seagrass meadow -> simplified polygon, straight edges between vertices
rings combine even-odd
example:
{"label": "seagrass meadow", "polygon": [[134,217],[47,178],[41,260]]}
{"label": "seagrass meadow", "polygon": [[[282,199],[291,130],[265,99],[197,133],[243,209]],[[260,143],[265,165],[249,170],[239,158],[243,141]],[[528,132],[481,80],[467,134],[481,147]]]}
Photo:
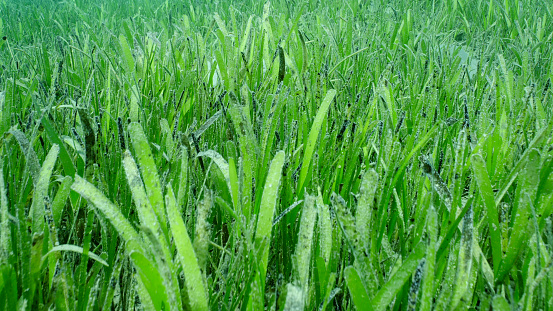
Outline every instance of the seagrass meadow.
{"label": "seagrass meadow", "polygon": [[553,310],[553,91],[553,5],[550,1],[494,0],[271,0],[172,0],[0,0],[0,310],[524,310]]}

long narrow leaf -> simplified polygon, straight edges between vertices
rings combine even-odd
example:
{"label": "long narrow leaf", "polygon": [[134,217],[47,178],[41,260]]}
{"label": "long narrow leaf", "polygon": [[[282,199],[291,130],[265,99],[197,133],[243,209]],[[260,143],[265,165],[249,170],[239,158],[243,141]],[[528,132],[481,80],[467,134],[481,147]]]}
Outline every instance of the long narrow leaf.
{"label": "long narrow leaf", "polygon": [[353,266],[348,266],[345,270],[344,274],[348,288],[352,297],[353,302],[355,306],[358,311],[373,311],[372,304],[368,296],[365,288],[363,284],[359,275]]}
{"label": "long narrow leaf", "polygon": [[327,92],[327,93],[317,113],[312,125],[309,135],[303,158],[301,171],[300,174],[297,191],[300,196],[303,192],[304,184],[306,182],[307,176],[313,155],[316,144],[319,136],[322,124],[327,114],[329,108],[336,95],[336,90],[332,89]]}
{"label": "long narrow leaf", "polygon": [[420,260],[424,256],[426,248],[423,243],[419,243],[412,252],[399,269],[384,285],[377,293],[373,299],[373,306],[375,310],[385,310],[390,304],[399,291],[408,280],[416,269]]}
{"label": "long narrow leaf", "polygon": [[159,273],[145,256],[145,252],[140,242],[141,240],[138,234],[127,219],[123,215],[117,207],[101,192],[91,184],[76,174],[75,180],[71,188],[93,204],[108,219],[125,242],[125,248],[131,259],[136,267],[141,278],[148,290],[149,296],[147,299],[151,299],[158,310],[161,308],[162,304],[168,305],[164,287]]}
{"label": "long narrow leaf", "polygon": [[493,194],[491,184],[485,164],[484,160],[480,154],[474,154],[471,158],[474,173],[479,186],[479,192],[486,208],[491,240],[490,242],[492,250],[492,256],[494,269],[497,273],[502,256],[501,234],[500,230],[498,213]]}
{"label": "long narrow leaf", "polygon": [[521,182],[519,186],[521,189],[517,191],[518,206],[517,207],[511,234],[506,252],[496,276],[496,283],[501,283],[508,274],[519,254],[521,248],[527,240],[529,232],[528,228],[531,211],[530,212],[532,202],[536,193],[539,180],[540,154],[536,149],[532,149],[529,153],[524,174],[520,176]]}
{"label": "long narrow leaf", "polygon": [[174,194],[170,185],[167,185],[167,193],[165,197],[167,212],[170,224],[171,232],[174,239],[177,250],[177,258],[182,266],[185,276],[186,287],[188,291],[189,302],[191,310],[208,310],[206,291],[204,287],[204,282],[192,244],[182,218],[178,210]]}
{"label": "long narrow leaf", "polygon": [[161,184],[159,176],[153,157],[148,141],[140,124],[132,122],[129,126],[129,132],[139,166],[142,174],[145,187],[148,198],[155,213],[164,234],[167,235],[167,222],[161,188]]}
{"label": "long narrow leaf", "polygon": [[50,179],[59,151],[59,146],[56,144],[54,144],[45,159],[42,167],[39,174],[39,178],[37,182],[36,187],[33,198],[33,202],[31,208],[31,215],[33,222],[33,232],[42,232],[44,223],[45,208],[44,210],[45,202],[45,198],[48,194],[48,188],[50,183]]}
{"label": "long narrow leaf", "polygon": [[[255,243],[257,251],[259,255],[258,260],[259,279],[265,280],[266,271],[268,262],[269,248],[271,237],[272,225],[274,214],[277,204],[277,198],[282,173],[282,168],[284,164],[285,155],[283,151],[279,151],[272,160],[264,187],[258,218],[255,236]],[[254,290],[254,297],[250,296],[250,301],[253,302],[252,306],[263,306],[263,297],[255,294]],[[258,284],[257,286],[257,290],[264,288]]]}

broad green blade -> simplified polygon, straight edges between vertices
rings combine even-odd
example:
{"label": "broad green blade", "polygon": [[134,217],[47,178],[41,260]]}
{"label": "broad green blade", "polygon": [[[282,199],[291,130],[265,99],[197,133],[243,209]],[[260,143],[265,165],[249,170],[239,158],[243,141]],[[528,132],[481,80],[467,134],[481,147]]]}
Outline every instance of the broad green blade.
{"label": "broad green blade", "polygon": [[162,245],[156,234],[147,227],[142,227],[141,230],[142,235],[149,241],[149,249],[155,261],[157,269],[162,279],[164,287],[167,295],[168,309],[172,311],[178,311],[182,310],[182,301],[180,293],[179,283],[175,271],[173,267],[173,263],[170,251],[167,246]]}
{"label": "broad green blade", "polygon": [[[279,151],[275,156],[271,163],[262,196],[255,236],[256,245],[260,246],[265,243],[264,240],[270,240],[272,227],[272,222],[277,203],[277,198],[281,177],[282,165],[283,167],[285,156],[284,151]],[[262,263],[266,268],[267,260],[265,255]],[[268,252],[268,245],[264,249]],[[267,257],[268,253],[266,253]]]}
{"label": "broad green blade", "polygon": [[149,297],[143,299],[151,300],[158,311],[162,304],[168,305],[164,287],[159,272],[145,256],[145,252],[141,244],[141,239],[130,223],[119,210],[107,197],[91,184],[77,174],[71,189],[78,193],[84,198],[90,202],[108,219],[125,242],[125,250],[130,257],[147,289]]}
{"label": "broad green blade", "polygon": [[[140,221],[140,224],[146,228],[154,235],[155,244],[159,244],[161,252],[163,253],[163,257],[171,258],[171,250],[165,239],[157,218],[144,189],[144,186],[140,177],[137,165],[128,150],[125,150],[123,157],[123,164],[127,179]],[[172,264],[168,262],[168,265],[172,271]]]}
{"label": "broad green blade", "polygon": [[[275,210],[277,205],[277,201],[285,155],[284,151],[279,151],[272,160],[263,191],[255,235],[255,245],[258,256],[257,258],[258,266],[258,279],[264,280],[265,278],[268,261],[269,249],[271,238],[272,224]],[[257,307],[263,306],[263,286],[256,282],[253,291],[249,298],[250,302],[247,304]],[[262,294],[257,295],[256,293]]]}
{"label": "broad green blade", "polygon": [[360,277],[356,270],[353,266],[349,266],[345,269],[344,274],[346,281],[347,286],[351,296],[356,309],[359,311],[371,311],[373,310],[371,301],[362,282]]}
{"label": "broad green blade", "polygon": [[309,59],[308,58],[308,54],[306,45],[304,37],[302,33],[298,30],[298,36],[300,39],[301,44],[302,48],[302,69],[301,73],[305,73],[306,72],[308,67],[308,63]]}
{"label": "broad green blade", "polygon": [[159,227],[159,223],[146,194],[137,166],[129,151],[127,149],[123,155],[123,166],[125,170],[127,181],[133,198],[140,222],[144,226],[149,228],[152,232],[156,232]]}
{"label": "broad green blade", "polygon": [[337,223],[343,234],[346,243],[357,260],[362,260],[360,259],[365,256],[361,253],[362,249],[359,244],[360,238],[355,225],[356,222],[350,210],[347,206],[347,202],[338,194],[332,193],[331,197],[332,205],[332,209],[336,218]]}
{"label": "broad green blade", "polygon": [[496,283],[502,283],[505,278],[509,273],[519,254],[522,247],[529,237],[530,230],[528,230],[531,216],[531,205],[533,203],[539,181],[540,155],[538,150],[532,149],[529,153],[525,169],[520,177],[520,181],[518,186],[516,200],[518,199],[518,205],[516,208],[516,213],[513,224],[508,246],[496,276]]}
{"label": "broad green blade", "polygon": [[5,264],[7,260],[9,253],[11,249],[10,242],[11,244],[11,232],[10,230],[9,219],[8,202],[6,192],[5,182],[4,181],[3,164],[0,164],[0,264]]}
{"label": "broad green blade", "polygon": [[417,152],[423,147],[424,147],[429,140],[433,137],[435,131],[439,128],[439,124],[435,124],[426,134],[426,135],[421,138],[417,144],[410,152],[400,163],[397,170],[394,175],[394,178],[391,184],[392,185],[396,185],[396,184],[401,176],[403,176],[403,172],[411,159],[415,154]]}
{"label": "broad green blade", "polygon": [[391,277],[377,293],[373,299],[373,308],[377,311],[386,309],[400,290],[409,279],[418,266],[420,259],[422,259],[425,253],[426,247],[422,241],[415,248],[396,273],[394,273]]}
{"label": "broad green blade", "polygon": [[304,184],[308,178],[307,174],[308,174],[315,147],[319,136],[322,124],[327,115],[330,105],[334,99],[336,95],[336,90],[330,89],[327,93],[321,105],[318,110],[312,125],[309,135],[303,158],[301,171],[300,174],[297,191],[300,196],[303,192]]}
{"label": "broad green blade", "polygon": [[196,220],[194,236],[194,242],[193,244],[200,268],[205,271],[207,263],[209,259],[209,252],[211,229],[210,231],[211,225],[208,220],[209,215],[213,205],[212,191],[211,191],[204,187],[204,198],[197,204],[196,215]]}
{"label": "broad green blade", "polygon": [[59,151],[59,145],[54,144],[45,159],[39,174],[39,179],[38,179],[33,197],[33,202],[31,208],[31,214],[33,225],[32,224],[33,232],[38,233],[43,231],[45,212],[44,208],[45,204],[45,198],[48,194],[48,188],[50,183],[50,179]]}
{"label": "broad green blade", "polygon": [[414,272],[412,280],[410,287],[408,299],[408,311],[412,311],[416,310],[417,302],[418,304],[419,291],[421,287],[421,283],[425,269],[426,262],[425,258],[420,260],[415,272]]}
{"label": "broad green blade", "polygon": [[451,211],[452,200],[452,196],[446,184],[438,173],[427,160],[423,160],[422,170],[426,175],[429,179],[431,183],[433,188],[436,192],[446,207],[448,211]]}
{"label": "broad green blade", "polygon": [[54,129],[50,123],[50,122],[45,115],[41,120],[41,124],[43,125],[46,132],[51,142],[60,146],[60,161],[63,166],[65,174],[71,177],[74,177],[76,170],[74,165],[68,152],[58,134]]}
{"label": "broad green blade", "polygon": [[36,154],[29,141],[23,132],[18,130],[14,129],[7,132],[13,135],[16,139],[24,156],[25,156],[28,168],[32,178],[33,178],[33,183],[36,187],[39,179],[39,172],[41,168]]}
{"label": "broad green blade", "polygon": [[267,1],[264,6],[263,9],[263,13],[262,22],[264,31],[266,32],[269,40],[271,44],[274,42],[274,38],[272,28],[269,20],[269,16],[271,8],[271,4],[270,1]]}
{"label": "broad green blade", "polygon": [[123,34],[122,33],[119,37],[119,41],[123,58],[123,64],[126,72],[132,77],[134,76],[135,68],[135,62],[132,55],[131,49],[127,40]]}
{"label": "broad green blade", "polygon": [[499,218],[490,180],[488,174],[485,161],[479,153],[471,156],[473,171],[479,186],[479,192],[486,209],[490,234],[494,272],[498,271],[502,256],[501,233],[499,223]]}
{"label": "broad green blade", "polygon": [[453,295],[448,306],[454,309],[459,306],[460,301],[469,289],[470,283],[470,277],[472,272],[473,246],[473,211],[471,206],[463,218],[463,224],[457,262],[457,270]]}
{"label": "broad green blade", "polygon": [[167,185],[167,193],[165,197],[166,202],[167,214],[169,219],[171,231],[177,250],[177,258],[182,266],[184,271],[186,287],[188,291],[189,302],[191,310],[208,310],[206,291],[204,287],[204,282],[192,244],[182,218],[177,207],[175,198],[171,186]]}
{"label": "broad green blade", "polygon": [[161,308],[159,307],[156,308],[155,303],[153,298],[150,294],[145,282],[142,278],[138,277],[137,279],[136,277],[136,287],[135,289],[137,293],[140,298],[140,302],[141,304],[144,308],[144,310],[164,310],[168,309],[166,301],[162,302]]}
{"label": "broad green blade", "polygon": [[304,302],[308,294],[309,277],[311,258],[311,251],[313,243],[313,231],[317,214],[315,207],[315,197],[306,193],[304,207],[302,213],[300,227],[298,235],[298,241],[296,247],[294,258],[295,269],[296,273],[295,274],[298,280],[299,285],[303,292]]}
{"label": "broad green blade", "polygon": [[232,194],[232,188],[230,182],[230,178],[229,165],[225,159],[217,152],[213,150],[209,150],[202,152],[198,153],[197,157],[206,156],[212,159],[213,161],[221,171],[224,177],[228,187],[230,193],[231,192]]}
{"label": "broad green blade", "polygon": [[397,118],[398,120],[395,100],[389,86],[385,85],[380,85],[377,89],[377,90],[379,94],[384,100],[386,104],[390,118],[391,124],[395,126],[397,123]]}
{"label": "broad green blade", "polygon": [[151,205],[156,215],[165,237],[167,237],[167,222],[161,188],[161,184],[159,176],[148,141],[140,124],[134,122],[129,125],[129,133],[137,160],[141,171],[147,195]]}
{"label": "broad green blade", "polygon": [[73,179],[69,176],[67,176],[62,179],[62,181],[52,203],[52,211],[55,224],[59,229],[63,209],[68,198],[70,193],[71,185],[73,183]]}
{"label": "broad green blade", "polygon": [[324,204],[322,195],[319,191],[316,201],[318,213],[318,218],[319,236],[320,244],[319,248],[321,257],[325,259],[325,265],[328,266],[331,257],[333,238],[333,230],[332,223],[330,215],[330,210],[328,205]]}
{"label": "broad green blade", "polygon": [[189,182],[188,184],[189,164],[189,158],[187,149],[185,147],[181,147],[181,169],[178,181],[179,181],[179,185],[177,197],[177,206],[179,206],[179,210],[182,210],[188,197],[188,188]]}
{"label": "broad green blade", "polygon": [[493,310],[502,311],[511,311],[512,309],[507,300],[502,296],[497,295],[493,298],[492,307],[493,305]]}
{"label": "broad green blade", "polygon": [[282,309],[284,311],[301,311],[305,310],[304,304],[304,300],[301,288],[291,283],[286,284],[286,289],[283,295],[285,297],[284,306]]}
{"label": "broad green blade", "polygon": [[248,20],[244,34],[241,41],[239,50],[240,52],[244,52],[246,47],[246,45],[250,36],[252,25],[252,20],[254,16],[252,15],[249,16]]}
{"label": "broad green blade", "polygon": [[243,178],[241,179],[242,191],[242,200],[241,205],[243,209],[243,213],[246,218],[246,223],[249,223],[252,211],[253,201],[252,193],[253,181],[256,175],[258,157],[260,153],[258,144],[255,138],[253,128],[249,119],[249,114],[246,108],[235,104],[230,107],[228,111],[233,123],[236,132],[238,136],[239,147],[243,165]]}
{"label": "broad green blade", "polygon": [[497,207],[501,201],[502,201],[503,197],[507,192],[518,175],[522,170],[530,153],[534,148],[539,149],[546,139],[550,134],[552,127],[551,123],[549,126],[542,129],[534,138],[529,144],[522,155],[521,155],[513,169],[511,169],[509,174],[504,180],[504,184],[495,199],[496,205]]}
{"label": "broad green blade", "polygon": [[126,247],[128,252],[133,252],[137,251],[141,253],[144,253],[139,241],[140,240],[138,235],[128,220],[120,212],[118,207],[111,203],[107,197],[91,184],[79,176],[76,176],[75,181],[72,186],[71,189],[77,192],[83,197],[93,203],[95,207],[105,215],[108,220],[110,220],[117,231],[127,243]]}
{"label": "broad green blade", "polygon": [[219,69],[219,73],[222,80],[223,80],[224,86],[226,90],[232,90],[231,82],[229,76],[226,64],[222,55],[220,51],[216,49],[215,54],[215,56],[217,61],[217,65]]}
{"label": "broad green blade", "polygon": [[434,295],[434,283],[437,245],[438,229],[438,219],[436,211],[431,204],[428,211],[426,223],[426,229],[429,237],[429,241],[426,252],[426,260],[422,284],[422,290],[420,308],[421,311],[431,311]]}
{"label": "broad green blade", "polygon": [[369,239],[372,221],[372,209],[374,197],[378,183],[378,174],[373,168],[363,175],[360,188],[360,196],[358,201],[356,215],[355,214],[357,232],[358,232],[361,240],[360,242],[362,249],[359,251],[366,251],[370,248]]}
{"label": "broad green blade", "polygon": [[241,209],[240,200],[240,186],[238,178],[238,175],[236,167],[234,158],[230,157],[228,162],[229,166],[229,188],[231,195],[233,203],[234,209],[234,211],[237,211]]}
{"label": "broad green blade", "polygon": [[217,12],[214,15],[214,19],[217,24],[217,25],[222,32],[225,37],[229,36],[229,33],[223,21]]}

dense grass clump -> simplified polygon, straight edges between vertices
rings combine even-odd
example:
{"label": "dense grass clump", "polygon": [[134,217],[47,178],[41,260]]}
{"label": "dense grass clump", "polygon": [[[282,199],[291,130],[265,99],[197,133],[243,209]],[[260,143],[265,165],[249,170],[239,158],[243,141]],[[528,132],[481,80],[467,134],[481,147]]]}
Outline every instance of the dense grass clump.
{"label": "dense grass clump", "polygon": [[359,0],[179,1],[0,0],[0,310],[466,310],[553,310],[553,141],[552,137],[553,7],[546,1],[493,0],[487,1],[363,1]]}

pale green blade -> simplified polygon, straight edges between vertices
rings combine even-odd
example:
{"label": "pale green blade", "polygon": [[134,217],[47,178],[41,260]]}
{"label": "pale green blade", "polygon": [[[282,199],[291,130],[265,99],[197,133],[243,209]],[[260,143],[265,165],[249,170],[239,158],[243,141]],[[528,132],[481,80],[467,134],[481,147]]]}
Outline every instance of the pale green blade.
{"label": "pale green blade", "polygon": [[63,209],[68,198],[69,197],[71,184],[73,183],[73,179],[69,176],[65,176],[62,181],[52,203],[52,211],[55,224],[59,229]]}
{"label": "pale green blade", "polygon": [[301,221],[294,258],[296,276],[301,289],[302,289],[304,300],[305,301],[308,294],[309,277],[311,258],[311,251],[313,243],[313,234],[317,213],[315,206],[315,197],[308,194],[306,194],[304,207],[302,212]]}
{"label": "pale green blade", "polygon": [[45,198],[48,194],[48,188],[50,183],[50,179],[59,151],[59,145],[54,144],[45,159],[42,167],[39,173],[39,177],[33,197],[33,202],[31,208],[31,215],[33,224],[32,227],[34,232],[38,233],[43,231],[45,212],[44,208],[45,204]]}
{"label": "pale green blade", "polygon": [[143,226],[148,227],[152,232],[156,232],[159,226],[158,221],[146,194],[136,163],[127,149],[123,155],[123,166],[125,170],[127,180],[138,214],[140,222]]}
{"label": "pale green blade", "polygon": [[502,296],[497,295],[493,298],[492,307],[493,305],[493,310],[502,311],[510,311],[514,309],[509,305],[509,304],[507,300]]}
{"label": "pale green blade", "polygon": [[436,254],[437,248],[438,226],[438,219],[436,211],[434,207],[430,205],[427,216],[426,225],[427,233],[429,237],[429,241],[426,252],[426,260],[422,284],[422,292],[421,297],[420,310],[425,311],[430,311],[432,307],[432,300],[434,297],[434,282],[435,274]]}
{"label": "pale green blade", "polygon": [[[282,168],[284,163],[285,155],[284,151],[279,151],[272,160],[264,187],[258,218],[255,236],[255,244],[258,255],[258,274],[256,279],[264,280],[265,278],[268,261],[269,249],[271,238],[272,223],[277,203],[278,192],[282,175]],[[251,300],[249,304],[257,307],[263,306],[263,286],[256,282],[253,286],[252,293],[249,298]]]}
{"label": "pale green blade", "polygon": [[359,251],[365,251],[369,249],[369,239],[371,227],[372,207],[376,189],[378,185],[378,174],[373,168],[364,174],[362,178],[360,190],[360,195],[355,216],[356,222],[356,227],[360,237],[361,241],[360,241],[362,249]]}
{"label": "pale green blade", "polygon": [[127,40],[123,34],[122,33],[119,37],[119,41],[123,58],[123,63],[125,70],[131,77],[134,75],[135,69],[135,64],[129,44]]}
{"label": "pale green blade", "polygon": [[252,182],[256,175],[258,157],[260,153],[258,144],[254,134],[253,128],[249,117],[249,113],[245,107],[234,104],[227,110],[230,116],[237,134],[240,151],[240,155],[242,159],[243,171],[241,182],[242,193],[240,206],[241,204],[245,218],[246,216],[246,223],[249,223],[253,208],[253,199],[252,194],[253,182]]}
{"label": "pale green blade", "polygon": [[500,205],[499,204],[516,178],[518,174],[522,171],[524,165],[530,153],[534,148],[539,149],[546,139],[551,131],[551,124],[550,126],[543,128],[534,138],[529,144],[522,155],[521,155],[516,164],[510,171],[508,176],[504,180],[505,184],[501,188],[501,189],[495,199],[496,205]]}
{"label": "pale green blade", "polygon": [[168,305],[164,287],[159,272],[150,261],[146,258],[144,249],[141,244],[141,240],[138,234],[129,222],[115,205],[101,192],[95,187],[77,174],[71,189],[78,193],[100,211],[108,219],[125,242],[125,248],[144,283],[148,290],[149,297],[144,299],[151,299],[158,310],[162,304]]}
{"label": "pale green blade", "polygon": [[330,89],[327,93],[321,105],[318,110],[312,125],[309,135],[303,158],[301,171],[300,174],[297,191],[300,196],[303,192],[304,184],[306,182],[307,176],[315,148],[319,135],[322,124],[326,116],[331,104],[334,99],[336,95],[336,90]]}
{"label": "pale green blade", "polygon": [[499,218],[493,193],[492,188],[485,162],[480,154],[476,154],[471,156],[473,171],[479,186],[479,192],[486,209],[490,234],[490,242],[492,250],[492,256],[494,269],[497,273],[502,256],[501,233],[499,223]]}
{"label": "pale green blade", "polygon": [[185,147],[181,147],[181,169],[179,177],[179,185],[177,197],[177,205],[179,206],[179,210],[183,210],[182,209],[188,196],[188,190],[189,158],[187,149]]}
{"label": "pale green blade", "polygon": [[167,193],[165,197],[166,202],[167,214],[169,219],[171,231],[177,250],[177,258],[182,266],[184,271],[186,287],[188,291],[189,302],[191,310],[208,310],[208,304],[204,282],[192,244],[182,218],[177,207],[172,187],[168,184],[167,189]]}
{"label": "pale green blade", "polygon": [[373,299],[373,306],[376,311],[385,310],[390,304],[394,298],[411,276],[416,269],[420,261],[423,257],[426,249],[425,244],[422,242],[415,247],[413,251],[398,270],[391,277],[377,293]]}
{"label": "pale green blade", "polygon": [[529,237],[530,230],[528,230],[531,216],[531,205],[534,199],[539,181],[540,157],[538,150],[532,149],[529,153],[526,165],[526,169],[523,171],[523,175],[519,177],[520,181],[518,187],[521,187],[521,191],[517,189],[517,195],[515,199],[518,199],[518,206],[516,210],[516,214],[505,256],[504,256],[496,276],[496,283],[501,283],[509,273],[519,255],[520,250]]}
{"label": "pale green blade", "polygon": [[363,284],[359,275],[353,266],[349,266],[345,269],[344,274],[347,286],[351,296],[356,309],[359,311],[371,311],[373,310],[371,302],[369,298],[366,290]]}
{"label": "pale green blade", "polygon": [[232,194],[232,188],[230,182],[230,178],[229,165],[225,159],[217,152],[213,150],[209,150],[202,152],[198,153],[197,157],[206,156],[212,159],[213,161],[221,171],[224,177],[228,187],[230,193],[231,192]]}
{"label": "pale green blade", "polygon": [[29,140],[27,138],[24,133],[16,129],[11,129],[8,133],[13,135],[16,139],[24,156],[25,156],[28,168],[32,178],[33,183],[35,187],[38,182],[40,169],[41,169],[38,158],[35,151],[30,144]]}
{"label": "pale green blade", "polygon": [[236,211],[241,210],[240,193],[240,186],[238,178],[238,173],[236,167],[234,158],[230,157],[228,162],[229,166],[229,183],[230,191],[234,207],[234,211]]}
{"label": "pale green blade", "polygon": [[394,175],[394,178],[391,185],[396,185],[400,177],[403,176],[403,172],[411,159],[421,148],[425,146],[428,141],[433,137],[435,131],[439,128],[439,124],[435,124],[426,134],[426,135],[422,137],[414,148],[410,152],[400,163],[397,170]]}
{"label": "pale green blade", "polygon": [[471,206],[463,218],[463,222],[460,245],[458,253],[457,266],[457,272],[455,278],[455,286],[452,298],[449,303],[449,307],[453,309],[459,306],[461,300],[469,289],[470,285],[470,277],[472,272],[473,246],[473,212]]}
{"label": "pale green blade", "polygon": [[9,218],[8,202],[6,193],[6,189],[4,179],[3,166],[4,165],[0,164],[0,261],[3,265],[7,259],[11,248],[10,243],[11,239],[11,235],[9,223]]}
{"label": "pale green blade", "polygon": [[304,311],[304,305],[302,291],[300,287],[295,285],[291,283],[287,283],[286,285],[285,292],[282,294],[285,295],[285,301],[283,302],[284,306],[282,310],[287,311]]}
{"label": "pale green blade", "polygon": [[[177,310],[181,308],[182,304],[180,296],[175,294],[178,290],[178,285],[171,260],[171,249],[167,243],[155,213],[151,205],[149,198],[145,192],[143,183],[136,164],[129,151],[125,150],[123,158],[123,164],[133,199],[139,216],[140,222],[143,227],[142,231],[149,239],[151,248],[157,260],[157,265],[161,273],[162,279],[166,288],[170,289],[168,295],[169,308],[173,310]],[[164,214],[166,212],[160,211]]]}
{"label": "pale green blade", "polygon": [[264,243],[265,247],[265,251],[261,252],[264,254],[262,261],[262,266],[266,267],[267,263],[268,249],[268,245],[263,241],[271,239],[272,222],[277,203],[277,198],[281,177],[282,165],[283,167],[285,156],[284,151],[279,151],[272,160],[263,191],[259,213],[255,238],[256,245],[260,246]]}
{"label": "pale green blade", "polygon": [[193,245],[198,263],[201,269],[205,271],[207,263],[209,259],[209,251],[211,231],[211,224],[208,219],[211,210],[213,206],[213,196],[211,191],[204,187],[204,198],[197,204],[196,215],[196,220]]}
{"label": "pale green blade", "polygon": [[158,173],[153,157],[148,141],[140,124],[134,122],[129,125],[129,132],[137,161],[140,167],[147,195],[151,205],[158,219],[160,225],[165,236],[167,236],[167,222],[164,205],[160,179]]}
{"label": "pale green blade", "polygon": [[316,202],[318,213],[318,224],[320,247],[319,245],[320,253],[321,257],[325,259],[325,264],[328,266],[331,256],[333,240],[333,225],[330,214],[330,210],[328,205],[324,204],[323,198],[320,192],[317,197]]}
{"label": "pale green blade", "polygon": [[129,253],[134,252],[138,252],[144,254],[144,251],[140,243],[140,239],[138,234],[129,222],[120,211],[118,207],[113,204],[107,197],[91,184],[80,176],[76,176],[73,184],[71,188],[73,190],[89,201],[100,211],[101,211],[112,224],[121,236],[126,241],[126,249]]}

